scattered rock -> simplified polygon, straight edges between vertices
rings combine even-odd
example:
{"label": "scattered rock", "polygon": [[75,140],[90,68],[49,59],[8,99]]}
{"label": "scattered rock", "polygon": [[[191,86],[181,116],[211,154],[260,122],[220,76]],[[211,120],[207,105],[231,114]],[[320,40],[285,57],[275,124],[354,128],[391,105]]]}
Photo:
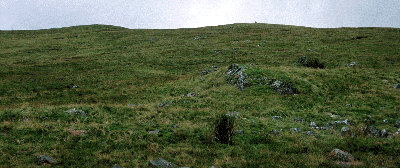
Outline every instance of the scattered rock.
{"label": "scattered rock", "polygon": [[76,130],[68,129],[65,131],[68,131],[71,135],[76,136],[86,136],[87,135],[87,131],[85,130]]}
{"label": "scattered rock", "polygon": [[310,125],[311,128],[319,127],[314,123],[316,122],[311,122]]}
{"label": "scattered rock", "polygon": [[280,135],[280,132],[276,130],[271,130],[273,131],[268,132],[273,135],[278,136]]}
{"label": "scattered rock", "polygon": [[147,133],[155,135],[159,133],[161,131],[157,129],[153,131],[150,131]]}
{"label": "scattered rock", "polygon": [[350,136],[351,134],[351,132],[349,128],[347,127],[342,127],[341,130],[341,134],[340,132],[341,136]]}
{"label": "scattered rock", "polygon": [[185,95],[182,95],[181,98],[188,97],[193,97],[197,95],[199,95],[199,93],[191,93],[191,92]]}
{"label": "scattered rock", "polygon": [[346,104],[346,107],[352,107],[354,105],[348,104]]}
{"label": "scattered rock", "polygon": [[380,136],[380,130],[375,127],[376,126],[370,125],[372,126],[369,126],[368,132],[371,134],[373,135],[371,136],[378,137]]}
{"label": "scattered rock", "polygon": [[214,72],[214,70],[204,70],[206,71],[202,71],[200,75],[203,75],[201,76],[206,75],[210,73]]}
{"label": "scattered rock", "polygon": [[280,116],[272,116],[273,121],[274,120],[277,120],[284,119]]}
{"label": "scattered rock", "polygon": [[227,113],[226,115],[228,116],[237,118],[237,117],[240,113],[236,111],[232,113]]}
{"label": "scattered rock", "polygon": [[305,122],[305,120],[298,117],[296,117],[296,118],[292,120],[295,122],[301,122],[299,123]]}
{"label": "scattered rock", "polygon": [[317,134],[311,131],[306,131],[306,134],[309,136],[316,136]]}
{"label": "scattered rock", "polygon": [[354,156],[350,154],[339,149],[333,149],[332,151],[327,157],[328,160],[332,160],[333,162],[333,164],[340,166],[360,165],[365,165],[361,162],[356,162]]}
{"label": "scattered rock", "polygon": [[174,125],[171,127],[175,128],[179,128],[179,125]]}
{"label": "scattered rock", "polygon": [[243,136],[244,136],[244,130],[235,130],[236,132],[236,134]]}
{"label": "scattered rock", "polygon": [[301,128],[291,128],[290,130],[292,133],[293,134],[297,132],[301,132]]}
{"label": "scattered rock", "polygon": [[51,157],[43,155],[41,155],[39,156],[34,159],[34,163],[39,165],[40,164],[51,164],[56,163],[56,160]]}
{"label": "scattered rock", "polygon": [[115,164],[112,168],[121,168],[119,165]]}
{"label": "scattered rock", "polygon": [[66,111],[64,112],[71,114],[82,115],[83,117],[87,116],[87,113],[81,110],[78,110],[74,108]]}
{"label": "scattered rock", "polygon": [[165,107],[167,104],[167,100],[164,100],[159,106],[158,104],[158,108]]}
{"label": "scattered rock", "polygon": [[173,163],[167,161],[163,159],[159,158],[158,160],[154,161],[150,160],[149,162],[149,166],[155,167],[158,168],[173,168],[177,167],[177,165]]}
{"label": "scattered rock", "polygon": [[352,67],[358,65],[358,62],[356,61],[352,61],[349,65],[348,63],[348,67]]}
{"label": "scattered rock", "polygon": [[396,122],[396,125],[399,129],[400,127],[400,117]]}

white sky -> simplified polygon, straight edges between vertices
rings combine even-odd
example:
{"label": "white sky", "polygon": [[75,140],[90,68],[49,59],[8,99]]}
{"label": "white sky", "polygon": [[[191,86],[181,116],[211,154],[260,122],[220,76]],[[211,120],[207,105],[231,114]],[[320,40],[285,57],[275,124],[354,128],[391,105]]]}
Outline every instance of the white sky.
{"label": "white sky", "polygon": [[166,29],[189,28],[212,26],[236,23],[263,23],[291,25],[323,28],[346,27],[393,27],[400,28],[400,0],[0,0],[0,30],[33,30],[66,27],[80,25],[101,24],[119,26],[132,29]]}

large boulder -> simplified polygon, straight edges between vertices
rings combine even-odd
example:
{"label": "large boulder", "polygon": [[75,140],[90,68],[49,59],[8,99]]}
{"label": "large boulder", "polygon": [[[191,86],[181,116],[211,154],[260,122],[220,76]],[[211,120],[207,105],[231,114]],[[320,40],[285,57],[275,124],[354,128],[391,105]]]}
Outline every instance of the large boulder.
{"label": "large boulder", "polygon": [[245,68],[237,65],[230,65],[226,73],[227,75],[226,79],[228,83],[235,86],[241,90],[244,90],[247,86],[248,83],[247,78],[247,74],[244,73]]}

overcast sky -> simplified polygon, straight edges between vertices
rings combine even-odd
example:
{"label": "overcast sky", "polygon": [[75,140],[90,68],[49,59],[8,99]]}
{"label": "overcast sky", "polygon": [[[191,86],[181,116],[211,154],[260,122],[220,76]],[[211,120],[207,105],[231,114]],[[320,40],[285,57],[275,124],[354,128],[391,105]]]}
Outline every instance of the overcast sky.
{"label": "overcast sky", "polygon": [[0,0],[0,30],[33,30],[66,27],[80,25],[100,24],[120,26],[131,29],[166,29],[191,28],[238,23],[261,23],[280,24],[323,28],[346,27],[393,27],[400,28],[400,0]]}

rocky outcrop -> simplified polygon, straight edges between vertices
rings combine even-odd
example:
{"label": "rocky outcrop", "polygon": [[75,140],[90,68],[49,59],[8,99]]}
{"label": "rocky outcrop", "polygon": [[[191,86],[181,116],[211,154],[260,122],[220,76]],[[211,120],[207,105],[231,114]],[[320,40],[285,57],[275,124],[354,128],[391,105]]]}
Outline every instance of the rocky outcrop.
{"label": "rocky outcrop", "polygon": [[244,72],[246,68],[236,65],[231,65],[228,69],[226,73],[227,77],[226,76],[227,83],[228,83],[237,87],[238,89],[243,90],[246,88],[256,84],[261,85],[267,85],[271,86],[272,89],[282,95],[290,95],[297,94],[299,93],[297,89],[290,83],[282,82],[278,80],[274,79],[271,79],[267,77],[259,78],[249,79],[247,74]]}
{"label": "rocky outcrop", "polygon": [[244,89],[249,86],[247,86],[248,83],[247,78],[247,74],[244,73],[245,68],[237,65],[230,65],[226,73],[227,77],[226,76],[226,81],[230,84],[235,86],[241,90],[245,90]]}
{"label": "rocky outcrop", "polygon": [[352,155],[339,149],[333,149],[329,155],[327,157],[328,160],[331,161],[332,164],[339,166],[353,166],[364,165],[364,163],[355,161],[355,157]]}

